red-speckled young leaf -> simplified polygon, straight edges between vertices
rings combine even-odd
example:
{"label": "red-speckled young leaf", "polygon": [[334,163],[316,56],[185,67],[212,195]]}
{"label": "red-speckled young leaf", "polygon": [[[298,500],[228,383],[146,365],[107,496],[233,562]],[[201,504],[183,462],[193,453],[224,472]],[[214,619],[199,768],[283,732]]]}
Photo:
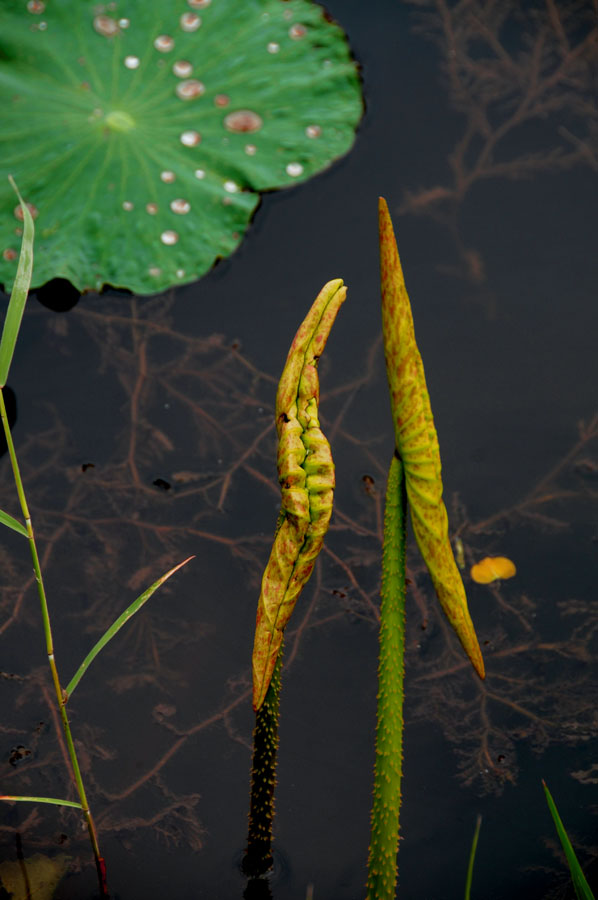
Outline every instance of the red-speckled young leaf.
{"label": "red-speckled young leaf", "polygon": [[397,451],[404,467],[407,496],[416,540],[433,581],[438,598],[444,611],[478,674],[484,678],[484,663],[468,609],[463,582],[455,561],[448,534],[448,517],[442,497],[443,490],[439,447],[421,358],[415,339],[412,314],[389,212],[385,200],[379,199],[379,220],[383,327],[385,354]]}
{"label": "red-speckled young leaf", "polygon": [[278,438],[278,473],[282,497],[280,517],[271,553],[263,578],[258,606],[253,655],[253,706],[257,711],[264,701],[282,642],[283,631],[292,613],[299,595],[310,576],[330,522],[335,482],[334,466],[328,441],[321,430],[318,417],[319,387],[317,364],[339,309],[346,297],[346,288],[340,278],[326,284],[319,294],[293,340],[279,384],[276,403],[276,423]]}

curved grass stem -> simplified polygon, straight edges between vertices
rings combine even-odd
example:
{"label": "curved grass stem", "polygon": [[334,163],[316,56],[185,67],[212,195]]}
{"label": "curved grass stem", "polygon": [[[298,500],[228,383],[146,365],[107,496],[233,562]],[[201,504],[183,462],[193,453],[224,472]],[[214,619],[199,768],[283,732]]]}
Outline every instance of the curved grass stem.
{"label": "curved grass stem", "polygon": [[55,659],[52,632],[49,611],[33,528],[13,442],[2,389],[0,387],[0,413],[16,487],[26,527],[41,607],[43,625],[47,654],[70,761],[74,780],[84,816],[86,821],[95,859],[100,889],[100,897],[108,898],[105,864],[100,852],[96,829],[89,807],[67,713],[65,708],[66,694],[62,687]]}

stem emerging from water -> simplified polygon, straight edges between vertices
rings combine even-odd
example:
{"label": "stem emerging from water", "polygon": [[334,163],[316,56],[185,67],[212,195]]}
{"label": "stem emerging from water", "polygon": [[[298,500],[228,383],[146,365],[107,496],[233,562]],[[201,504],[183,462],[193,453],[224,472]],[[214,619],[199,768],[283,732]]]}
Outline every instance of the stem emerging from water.
{"label": "stem emerging from water", "polygon": [[406,498],[403,465],[395,454],[390,465],[385,504],[379,668],[379,682],[371,837],[368,869],[367,900],[394,900],[397,880],[397,856],[399,836],[399,816],[401,797],[404,683],[405,617],[405,586]]}
{"label": "stem emerging from water", "polygon": [[243,870],[246,875],[252,878],[264,876],[272,868],[272,828],[274,816],[274,797],[276,778],[276,760],[278,744],[278,722],[282,659],[282,647],[281,645],[265,700],[256,714],[256,721],[253,738],[253,748],[249,820],[247,849],[243,862]]}

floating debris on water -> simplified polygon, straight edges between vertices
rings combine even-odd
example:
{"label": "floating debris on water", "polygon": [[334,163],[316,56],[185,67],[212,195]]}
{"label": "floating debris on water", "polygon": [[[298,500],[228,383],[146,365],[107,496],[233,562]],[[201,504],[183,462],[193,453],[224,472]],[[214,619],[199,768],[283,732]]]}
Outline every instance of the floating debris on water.
{"label": "floating debris on water", "polygon": [[486,557],[478,563],[472,566],[470,574],[474,581],[481,584],[487,584],[497,580],[503,580],[513,577],[516,573],[516,568],[514,564],[510,559],[503,557]]}

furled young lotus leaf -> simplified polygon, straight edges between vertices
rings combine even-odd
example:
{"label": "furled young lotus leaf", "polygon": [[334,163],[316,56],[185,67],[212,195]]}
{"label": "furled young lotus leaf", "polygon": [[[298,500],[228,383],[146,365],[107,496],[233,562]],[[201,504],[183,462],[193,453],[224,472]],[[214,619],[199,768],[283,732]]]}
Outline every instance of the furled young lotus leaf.
{"label": "furled young lotus leaf", "polygon": [[278,437],[278,472],[281,489],[281,512],[272,550],[264,573],[258,606],[253,656],[253,706],[257,711],[264,701],[281,645],[283,632],[300,593],[310,576],[330,521],[335,481],[334,468],[329,443],[321,430],[318,418],[319,388],[317,365],[338,311],[346,296],[346,288],[340,278],[327,283],[319,294],[293,340],[279,384],[276,402],[276,425]]}
{"label": "furled young lotus leaf", "polygon": [[10,287],[15,276],[20,224],[7,174],[12,174],[38,219],[34,288],[57,275],[71,280],[80,290],[100,288],[104,282],[147,294],[197,279],[220,257],[228,256],[240,242],[259,199],[257,191],[296,184],[310,177],[349,149],[363,109],[358,76],[343,31],[324,17],[321,7],[307,0],[123,0],[101,4],[88,0],[3,0],[0,4],[0,102],[3,112],[0,152],[0,282]]}
{"label": "furled young lotus leaf", "polygon": [[392,225],[386,202],[379,198],[379,220],[383,327],[385,354],[397,451],[404,467],[407,496],[416,540],[429,571],[441,606],[478,674],[484,678],[484,663],[468,609],[463,582],[455,561],[448,535],[448,517],[442,497],[442,487],[440,454],[421,357],[415,339],[412,314]]}

